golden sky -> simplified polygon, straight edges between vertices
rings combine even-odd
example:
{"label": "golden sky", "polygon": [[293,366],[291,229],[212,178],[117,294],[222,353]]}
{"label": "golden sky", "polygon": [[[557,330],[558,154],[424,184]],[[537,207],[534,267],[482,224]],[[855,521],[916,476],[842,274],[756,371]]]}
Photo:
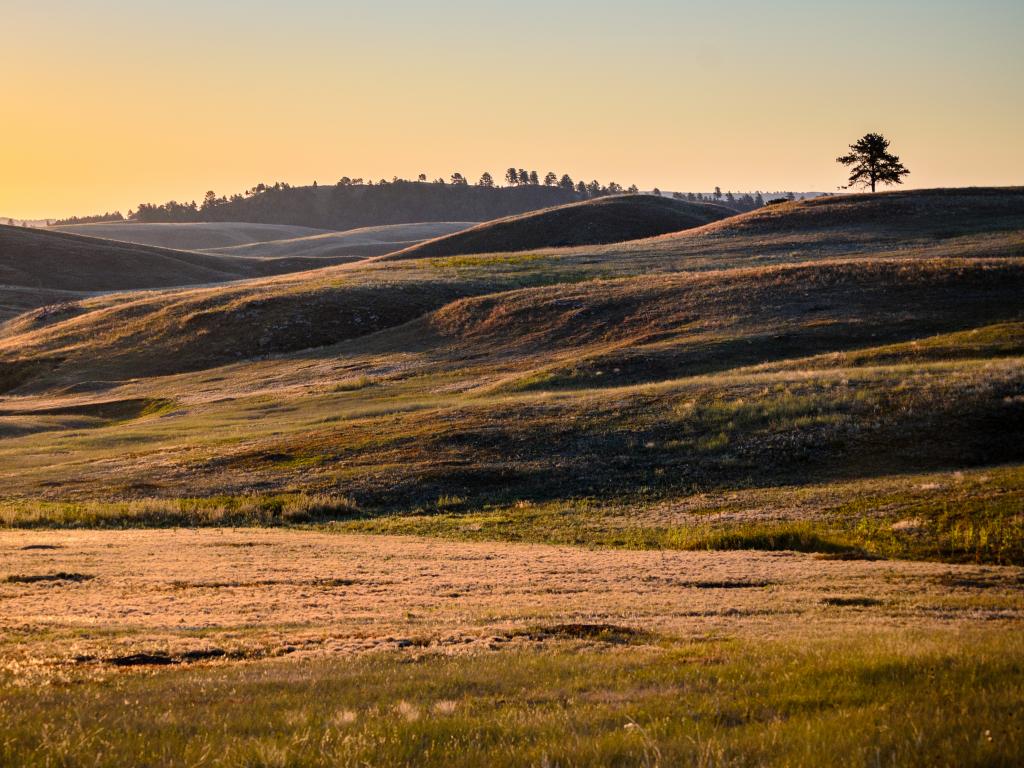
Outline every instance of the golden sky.
{"label": "golden sky", "polygon": [[200,199],[207,188],[228,194],[264,181],[333,183],[342,175],[370,177],[501,174],[508,165],[669,190],[835,190],[846,178],[834,158],[865,131],[883,131],[911,170],[908,187],[1024,184],[1024,2],[920,0],[810,1],[562,0],[399,0],[353,1],[183,0],[7,0],[0,14],[4,40],[0,48],[0,215],[25,218],[89,214],[171,199]]}

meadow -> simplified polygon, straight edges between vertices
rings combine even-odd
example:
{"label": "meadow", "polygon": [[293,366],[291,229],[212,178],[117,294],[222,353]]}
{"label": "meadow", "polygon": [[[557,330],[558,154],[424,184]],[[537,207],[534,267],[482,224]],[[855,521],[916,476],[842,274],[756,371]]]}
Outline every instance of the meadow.
{"label": "meadow", "polygon": [[[797,201],[630,242],[473,253],[460,232],[396,254],[222,284],[79,296],[58,314],[30,309],[0,326],[0,762],[21,765],[215,764],[236,765],[1014,765],[1024,750],[1021,724],[1024,503],[1024,191],[1011,188],[918,191]],[[526,243],[546,232],[528,215],[513,219]]]}

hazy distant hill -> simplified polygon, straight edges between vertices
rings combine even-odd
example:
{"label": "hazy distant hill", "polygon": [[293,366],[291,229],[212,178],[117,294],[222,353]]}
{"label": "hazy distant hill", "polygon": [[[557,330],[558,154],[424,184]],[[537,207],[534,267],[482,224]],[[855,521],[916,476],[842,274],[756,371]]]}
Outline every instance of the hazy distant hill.
{"label": "hazy distant hill", "polygon": [[[234,256],[265,258],[339,258],[346,257],[359,258],[386,254],[415,245],[426,239],[438,238],[473,227],[475,222],[425,222],[368,227],[336,232],[322,232],[318,234],[225,247],[203,249],[207,253]],[[175,226],[158,224],[137,226]],[[179,225],[184,226],[205,226],[201,225]]]}
{"label": "hazy distant hill", "polygon": [[183,250],[203,250],[247,245],[276,240],[289,239],[324,234],[323,230],[305,227],[228,222],[206,223],[202,222],[186,223],[156,223],[110,222],[52,226],[49,230],[150,246]]}
{"label": "hazy distant hill", "polygon": [[394,183],[379,185],[324,186],[268,188],[257,193],[218,201],[198,208],[176,202],[158,206],[142,204],[136,214],[136,220],[144,222],[230,221],[291,225],[340,230],[389,224],[443,221],[485,221],[580,200],[581,196],[574,191],[556,187],[541,186],[491,187],[398,181]]}
{"label": "hazy distant hill", "polygon": [[733,215],[730,209],[713,204],[693,203],[649,195],[621,195],[574,203],[483,223],[470,229],[423,242],[391,255],[387,259],[405,259],[427,257],[443,257],[463,254],[518,251],[538,248],[574,246],[621,242],[675,232],[708,224]]}

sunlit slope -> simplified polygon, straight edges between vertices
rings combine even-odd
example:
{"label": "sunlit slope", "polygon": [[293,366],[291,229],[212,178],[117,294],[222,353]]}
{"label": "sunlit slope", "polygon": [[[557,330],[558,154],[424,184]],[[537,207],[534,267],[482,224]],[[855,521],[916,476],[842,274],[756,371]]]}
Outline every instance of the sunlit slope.
{"label": "sunlit slope", "polygon": [[[940,237],[931,213],[897,234],[890,220],[792,228],[776,238],[741,220],[618,246],[357,263],[221,286],[106,295],[79,300],[70,315],[18,317],[0,343],[0,482],[7,525],[142,525],[294,522],[282,509],[348,529],[648,548],[802,549],[829,555],[874,555],[1024,564],[1024,270],[1015,207],[981,205],[957,212],[974,191],[963,194],[921,194],[959,234]],[[808,246],[785,251],[780,243],[800,236]],[[805,215],[798,203],[774,219]]]}
{"label": "sunlit slope", "polygon": [[[848,259],[918,262],[938,258],[956,260],[1011,257],[1021,253],[1015,203],[1020,194],[1013,190],[988,194],[998,202],[961,217],[954,213],[966,203],[954,194],[922,193],[919,197],[933,206],[943,205],[945,226],[957,225],[964,234],[956,238],[934,237],[925,226],[908,232],[899,248],[891,244],[883,222],[876,231],[861,224],[803,233],[794,228],[785,245],[759,234],[748,221],[770,215],[775,223],[789,216],[801,217],[806,203],[793,204],[785,211],[739,217],[704,228],[631,243],[519,254],[364,262],[225,286],[78,302],[73,317],[37,319],[29,314],[8,324],[8,338],[0,343],[0,362],[21,369],[26,363],[39,372],[41,362],[62,381],[81,377],[110,379],[133,375],[184,372],[244,359],[324,346],[401,325],[458,298],[496,294],[521,287],[549,286],[543,295],[574,302],[575,284],[598,278],[645,276],[649,285],[658,285],[656,276],[733,267],[747,268],[826,260],[835,253]],[[503,327],[501,341],[532,338],[538,327],[527,308],[517,323]],[[761,296],[758,280],[773,280],[771,272],[754,273],[746,290]],[[828,269],[808,275],[808,306],[815,306],[813,282]],[[841,317],[845,307],[841,303],[829,307],[830,318]],[[804,248],[792,248],[793,237],[804,238]],[[834,199],[836,207],[863,204]],[[601,322],[593,321],[589,332],[600,333]],[[630,283],[620,283],[625,296]]]}
{"label": "sunlit slope", "polygon": [[324,234],[327,230],[281,224],[267,224],[236,222],[166,223],[106,222],[89,224],[54,226],[50,230],[92,237],[181,250],[203,250],[251,244],[284,239],[291,239]]}
{"label": "sunlit slope", "polygon": [[426,222],[420,223],[388,225],[335,232],[327,232],[285,239],[219,248],[205,249],[208,253],[263,258],[302,257],[308,258],[345,257],[359,258],[380,255],[408,247],[425,240],[451,234],[472,227],[475,222]]}
{"label": "sunlit slope", "polygon": [[[586,283],[564,289],[542,287],[454,301],[412,323],[401,324],[304,354],[244,362],[186,375],[131,380],[148,362],[117,342],[90,357],[68,347],[66,360],[38,378],[52,383],[48,395],[5,398],[0,419],[6,438],[0,450],[0,480],[9,491],[63,495],[243,492],[257,483],[264,489],[340,490],[367,507],[431,504],[446,493],[479,502],[553,499],[592,494],[679,494],[713,488],[862,478],[902,471],[928,472],[1024,459],[1024,352],[1015,329],[1024,319],[1024,265],[1012,260],[957,262],[869,262],[861,260]],[[967,354],[918,355],[917,348],[940,348],[977,336]],[[64,458],[59,468],[46,457],[58,442]]]}
{"label": "sunlit slope", "polygon": [[720,206],[685,202],[651,195],[625,195],[579,202],[484,223],[465,231],[408,248],[389,257],[393,259],[452,256],[465,254],[520,251],[534,249],[586,245],[628,241],[696,227],[730,216],[732,212]]}

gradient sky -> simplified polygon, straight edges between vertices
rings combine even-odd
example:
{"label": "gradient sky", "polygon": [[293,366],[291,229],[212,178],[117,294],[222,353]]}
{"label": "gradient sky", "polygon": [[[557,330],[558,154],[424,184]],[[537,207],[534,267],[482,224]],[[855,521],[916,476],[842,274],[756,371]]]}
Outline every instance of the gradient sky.
{"label": "gradient sky", "polygon": [[834,160],[852,140],[871,130],[884,132],[912,171],[908,187],[1024,184],[1024,3],[1019,0],[715,0],[505,0],[331,0],[4,0],[0,13],[0,216],[48,217],[128,209],[141,201],[198,200],[207,189],[230,194],[262,181],[334,183],[341,175],[372,177],[495,173],[511,165],[665,189],[834,190],[846,177]]}

